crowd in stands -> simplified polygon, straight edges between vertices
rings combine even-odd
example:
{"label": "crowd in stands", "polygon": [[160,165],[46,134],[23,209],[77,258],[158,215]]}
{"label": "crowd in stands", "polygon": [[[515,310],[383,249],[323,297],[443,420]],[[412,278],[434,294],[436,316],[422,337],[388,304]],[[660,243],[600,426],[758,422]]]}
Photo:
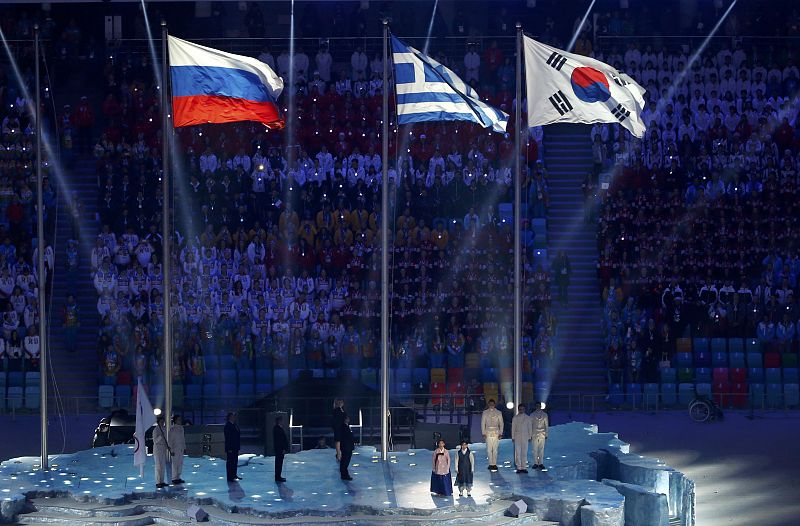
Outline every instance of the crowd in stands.
{"label": "crowd in stands", "polygon": [[[380,186],[383,160],[380,155],[380,82],[362,80],[355,59],[352,70],[327,83],[317,71],[308,83],[305,69],[297,70],[295,146],[285,147],[285,134],[251,124],[194,127],[180,131],[176,195],[172,311],[176,322],[175,377],[185,380],[205,375],[204,356],[220,353],[246,362],[265,355],[274,369],[357,369],[377,366],[379,353],[380,284]],[[509,135],[496,134],[467,123],[433,124],[392,129],[389,170],[391,188],[392,362],[401,367],[463,367],[466,353],[477,352],[484,367],[497,367],[497,354],[511,362],[512,286],[509,276],[513,244],[511,221],[498,215],[498,203],[512,200],[513,145]],[[92,253],[93,278],[102,322],[99,352],[105,381],[154,374],[160,365],[163,319],[161,249],[161,187],[151,183],[161,169],[158,94],[146,80],[152,71],[123,62],[106,66],[107,90],[101,113],[105,127],[93,149],[98,175],[98,206],[102,229]],[[555,330],[550,304],[550,275],[528,249],[525,276],[527,364],[549,357]],[[547,192],[544,165],[535,162],[541,136],[531,135],[524,191],[530,196],[529,217],[544,217]]]}
{"label": "crowd in stands", "polygon": [[[599,201],[597,270],[604,304],[603,328],[611,383],[657,381],[659,366],[675,367],[676,340],[684,336],[756,338],[764,349],[796,354],[799,311],[794,297],[800,263],[797,252],[800,231],[796,211],[800,138],[796,99],[800,78],[790,55],[774,50],[744,50],[738,45],[708,53],[692,64],[685,55],[632,46],[597,57],[623,67],[647,88],[650,100],[643,116],[648,128],[643,141],[634,141],[615,126],[597,125],[592,130],[595,171],[586,180]],[[595,177],[602,172],[609,189],[597,192]]]}

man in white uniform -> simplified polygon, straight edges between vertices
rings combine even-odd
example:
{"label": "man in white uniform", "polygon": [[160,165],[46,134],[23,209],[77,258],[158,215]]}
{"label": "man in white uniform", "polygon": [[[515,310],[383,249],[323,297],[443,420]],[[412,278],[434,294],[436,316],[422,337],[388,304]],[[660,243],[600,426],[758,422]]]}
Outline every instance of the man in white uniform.
{"label": "man in white uniform", "polygon": [[532,418],[526,414],[526,407],[523,403],[518,405],[518,413],[513,417],[511,434],[514,447],[514,457],[516,469],[516,473],[528,473],[527,468],[527,457],[529,445],[532,435]]}
{"label": "man in white uniform", "polygon": [[533,443],[534,469],[544,469],[543,460],[545,442],[548,435],[549,425],[548,415],[544,412],[545,404],[541,402],[535,411],[531,415]]}
{"label": "man in white uniform", "polygon": [[164,474],[168,458],[168,454],[169,446],[167,442],[165,420],[163,415],[158,415],[155,428],[152,433],[153,445],[153,455],[155,463],[155,470],[156,488],[162,488],[168,486],[164,481]]}
{"label": "man in white uniform", "polygon": [[181,415],[175,415],[172,419],[173,424],[170,428],[169,435],[169,447],[171,454],[171,466],[172,484],[175,485],[183,484],[185,481],[181,478],[183,462],[183,457],[186,447],[183,423]]}
{"label": "man in white uniform", "polygon": [[487,449],[489,469],[495,471],[498,469],[496,464],[499,441],[503,433],[504,424],[502,414],[496,407],[495,400],[491,399],[488,402],[488,408],[482,412],[481,426],[481,430]]}

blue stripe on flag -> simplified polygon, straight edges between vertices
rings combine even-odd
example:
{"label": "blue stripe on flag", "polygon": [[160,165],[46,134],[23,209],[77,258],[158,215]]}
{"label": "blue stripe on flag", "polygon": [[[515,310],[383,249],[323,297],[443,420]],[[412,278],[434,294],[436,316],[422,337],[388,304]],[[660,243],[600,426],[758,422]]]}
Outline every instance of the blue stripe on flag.
{"label": "blue stripe on flag", "polygon": [[433,121],[454,120],[471,121],[476,122],[475,115],[468,113],[444,112],[424,112],[420,113],[408,113],[398,115],[398,124],[408,124],[412,123]]}
{"label": "blue stripe on flag", "polygon": [[403,104],[425,102],[439,102],[466,103],[465,99],[456,93],[430,92],[420,92],[416,93],[396,94],[398,104]]}
{"label": "blue stripe on flag", "polygon": [[178,97],[200,95],[212,95],[236,98],[259,102],[275,102],[261,79],[255,73],[237,69],[212,66],[171,66],[170,70],[172,82],[172,97]]}

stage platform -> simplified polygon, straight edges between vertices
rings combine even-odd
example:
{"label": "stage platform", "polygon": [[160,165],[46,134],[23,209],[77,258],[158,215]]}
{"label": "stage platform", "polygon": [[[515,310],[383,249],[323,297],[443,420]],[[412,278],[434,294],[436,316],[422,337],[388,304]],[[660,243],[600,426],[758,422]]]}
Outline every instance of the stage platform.
{"label": "stage platform", "polygon": [[[516,474],[512,465],[513,446],[510,440],[501,441],[498,473],[487,471],[484,444],[472,444],[477,463],[472,497],[459,498],[456,487],[452,497],[438,497],[430,495],[431,450],[419,450],[391,453],[389,462],[384,464],[373,447],[358,447],[351,464],[352,482],[340,481],[333,450],[311,450],[287,456],[284,471],[287,483],[274,483],[273,458],[242,454],[239,471],[244,480],[229,484],[224,477],[224,458],[185,458],[183,478],[188,482],[182,487],[155,490],[151,457],[142,480],[134,468],[132,446],[105,447],[52,457],[50,473],[38,472],[38,457],[21,457],[0,463],[0,510],[3,520],[23,523],[102,524],[179,524],[187,522],[184,512],[191,503],[205,507],[215,524],[387,524],[398,525],[515,524],[589,526],[694,524],[694,483],[659,460],[630,454],[628,446],[612,433],[598,433],[595,425],[576,422],[551,427],[546,450],[547,471]],[[516,499],[525,500],[529,511],[518,518],[504,517],[504,510]]]}

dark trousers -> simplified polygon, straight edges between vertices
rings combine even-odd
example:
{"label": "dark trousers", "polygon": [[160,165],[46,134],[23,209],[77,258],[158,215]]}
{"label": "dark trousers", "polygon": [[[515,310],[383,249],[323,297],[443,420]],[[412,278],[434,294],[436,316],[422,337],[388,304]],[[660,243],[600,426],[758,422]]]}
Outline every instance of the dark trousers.
{"label": "dark trousers", "polygon": [[285,455],[283,453],[277,454],[276,452],[275,459],[275,479],[277,480],[282,478],[282,469]]}
{"label": "dark trousers", "polygon": [[226,465],[227,481],[234,481],[237,475],[238,457],[238,451],[228,451],[227,454]]}
{"label": "dark trousers", "polygon": [[352,456],[352,450],[341,450],[340,467],[340,474],[342,478],[350,477],[348,470],[349,466]]}

